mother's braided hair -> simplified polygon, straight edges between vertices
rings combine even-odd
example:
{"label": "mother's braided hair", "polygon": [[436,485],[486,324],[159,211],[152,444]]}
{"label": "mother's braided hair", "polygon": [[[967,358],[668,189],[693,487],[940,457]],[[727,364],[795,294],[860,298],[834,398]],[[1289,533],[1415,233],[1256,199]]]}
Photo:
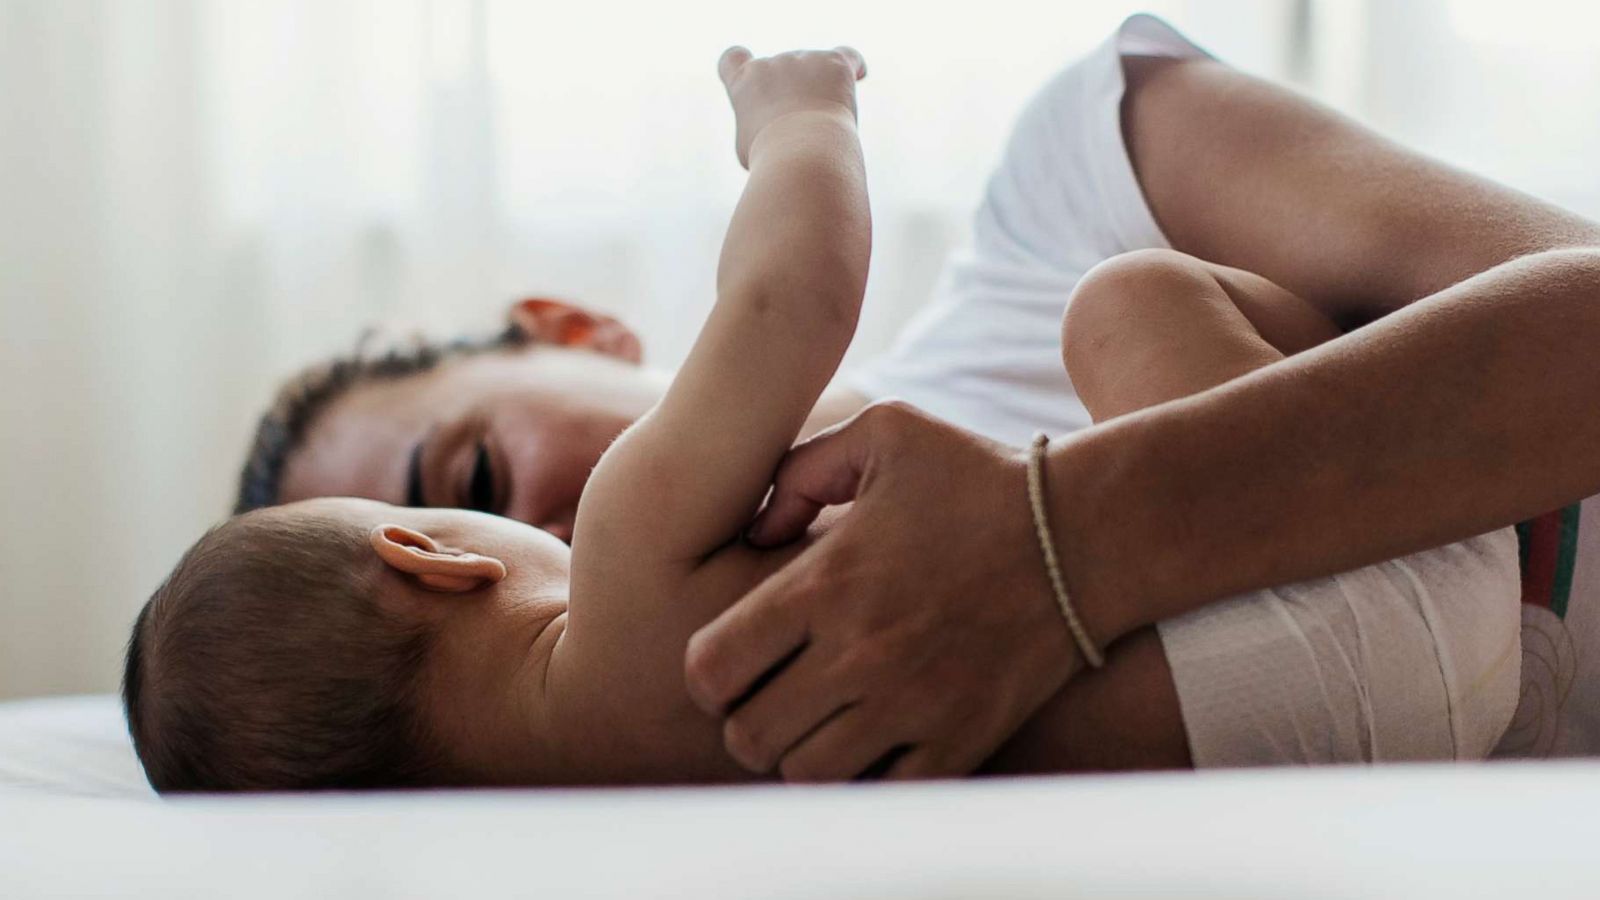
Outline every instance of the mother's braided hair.
{"label": "mother's braided hair", "polygon": [[446,342],[435,342],[418,335],[401,342],[380,343],[377,329],[366,330],[351,353],[311,365],[293,376],[280,387],[266,413],[260,418],[240,478],[234,510],[235,515],[279,503],[283,476],[290,454],[299,447],[312,420],[330,404],[356,385],[428,371],[447,359],[526,345],[531,339],[513,324],[489,336],[459,338]]}

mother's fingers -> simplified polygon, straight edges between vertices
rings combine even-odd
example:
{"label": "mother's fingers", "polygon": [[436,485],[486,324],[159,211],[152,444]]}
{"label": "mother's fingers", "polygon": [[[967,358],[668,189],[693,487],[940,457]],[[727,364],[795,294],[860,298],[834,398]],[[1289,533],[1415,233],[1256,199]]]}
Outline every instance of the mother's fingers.
{"label": "mother's fingers", "polygon": [[763,675],[788,658],[806,643],[808,635],[807,610],[795,600],[795,569],[804,570],[810,550],[771,577],[690,637],[685,653],[685,682],[689,695],[702,710],[712,715],[723,715],[734,701],[745,695]]}
{"label": "mother's fingers", "polygon": [[786,782],[818,782],[851,780],[861,775],[893,750],[898,739],[886,735],[883,721],[866,713],[859,705],[853,705],[839,712],[785,754],[779,762],[779,771]]}
{"label": "mother's fingers", "polygon": [[744,65],[750,61],[752,57],[751,51],[741,45],[735,45],[725,49],[718,62],[718,73],[720,78],[725,85],[730,85]]}
{"label": "mother's fingers", "polygon": [[724,742],[729,753],[746,768],[758,772],[770,772],[791,747],[855,700],[850,684],[844,684],[838,676],[837,660],[813,643],[729,715],[724,727]]}
{"label": "mother's fingers", "polygon": [[918,780],[941,777],[952,777],[963,773],[952,771],[951,767],[941,762],[937,753],[931,748],[924,745],[912,748],[897,758],[882,776],[882,780]]}
{"label": "mother's fingers", "polygon": [[873,447],[871,429],[857,424],[863,420],[858,417],[818,435],[792,449],[785,457],[775,475],[771,497],[747,530],[746,537],[752,544],[762,547],[778,546],[800,538],[824,507],[846,503],[855,499]]}

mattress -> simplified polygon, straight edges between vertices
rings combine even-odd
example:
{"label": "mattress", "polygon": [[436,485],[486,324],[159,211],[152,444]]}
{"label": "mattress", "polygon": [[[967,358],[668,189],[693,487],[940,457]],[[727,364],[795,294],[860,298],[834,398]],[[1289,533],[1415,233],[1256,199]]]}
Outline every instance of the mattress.
{"label": "mattress", "polygon": [[0,704],[0,808],[7,833],[0,845],[0,896],[237,897],[839,897],[1404,897],[1600,897],[1600,873],[1593,824],[1600,802],[1600,763],[1562,763],[1411,766],[1106,777],[1063,777],[835,787],[476,791],[158,800],[143,784],[112,697],[82,697]]}

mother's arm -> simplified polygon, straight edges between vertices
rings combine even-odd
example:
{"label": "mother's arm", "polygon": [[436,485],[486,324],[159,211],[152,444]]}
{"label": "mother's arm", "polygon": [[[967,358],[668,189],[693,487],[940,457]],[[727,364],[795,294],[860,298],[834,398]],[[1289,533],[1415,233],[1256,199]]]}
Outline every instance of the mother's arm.
{"label": "mother's arm", "polygon": [[1174,246],[1191,254],[1266,275],[1347,323],[1383,317],[1351,335],[1206,394],[1095,430],[1057,448],[1052,461],[1061,544],[1073,587],[1086,606],[1105,607],[1105,638],[1234,593],[1348,569],[1486,531],[1600,492],[1600,247],[1600,228],[1587,220],[1410,152],[1313,103],[1212,62],[1131,59],[1123,125],[1147,200]]}
{"label": "mother's arm", "polygon": [[1301,95],[1205,59],[1178,60],[1131,57],[1124,60],[1127,82],[1122,114],[1124,136],[1142,191],[1162,230],[1175,248],[1209,261],[1255,272],[1320,306],[1332,318],[1350,325],[1377,318],[1497,265],[1542,250],[1600,247],[1600,225],[1485,179],[1458,170],[1403,147]]}

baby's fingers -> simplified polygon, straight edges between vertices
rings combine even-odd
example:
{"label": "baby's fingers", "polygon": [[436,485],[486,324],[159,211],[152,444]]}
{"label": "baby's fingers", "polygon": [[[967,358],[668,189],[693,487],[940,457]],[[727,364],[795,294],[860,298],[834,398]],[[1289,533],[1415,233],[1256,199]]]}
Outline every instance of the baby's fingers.
{"label": "baby's fingers", "polygon": [[738,45],[727,48],[718,60],[718,74],[725,86],[730,86],[740,71],[752,59],[752,53],[747,48]]}
{"label": "baby's fingers", "polygon": [[867,68],[863,56],[855,48],[847,46],[834,47],[834,52],[844,57],[850,64],[855,74],[857,80],[865,79],[867,72]]}

